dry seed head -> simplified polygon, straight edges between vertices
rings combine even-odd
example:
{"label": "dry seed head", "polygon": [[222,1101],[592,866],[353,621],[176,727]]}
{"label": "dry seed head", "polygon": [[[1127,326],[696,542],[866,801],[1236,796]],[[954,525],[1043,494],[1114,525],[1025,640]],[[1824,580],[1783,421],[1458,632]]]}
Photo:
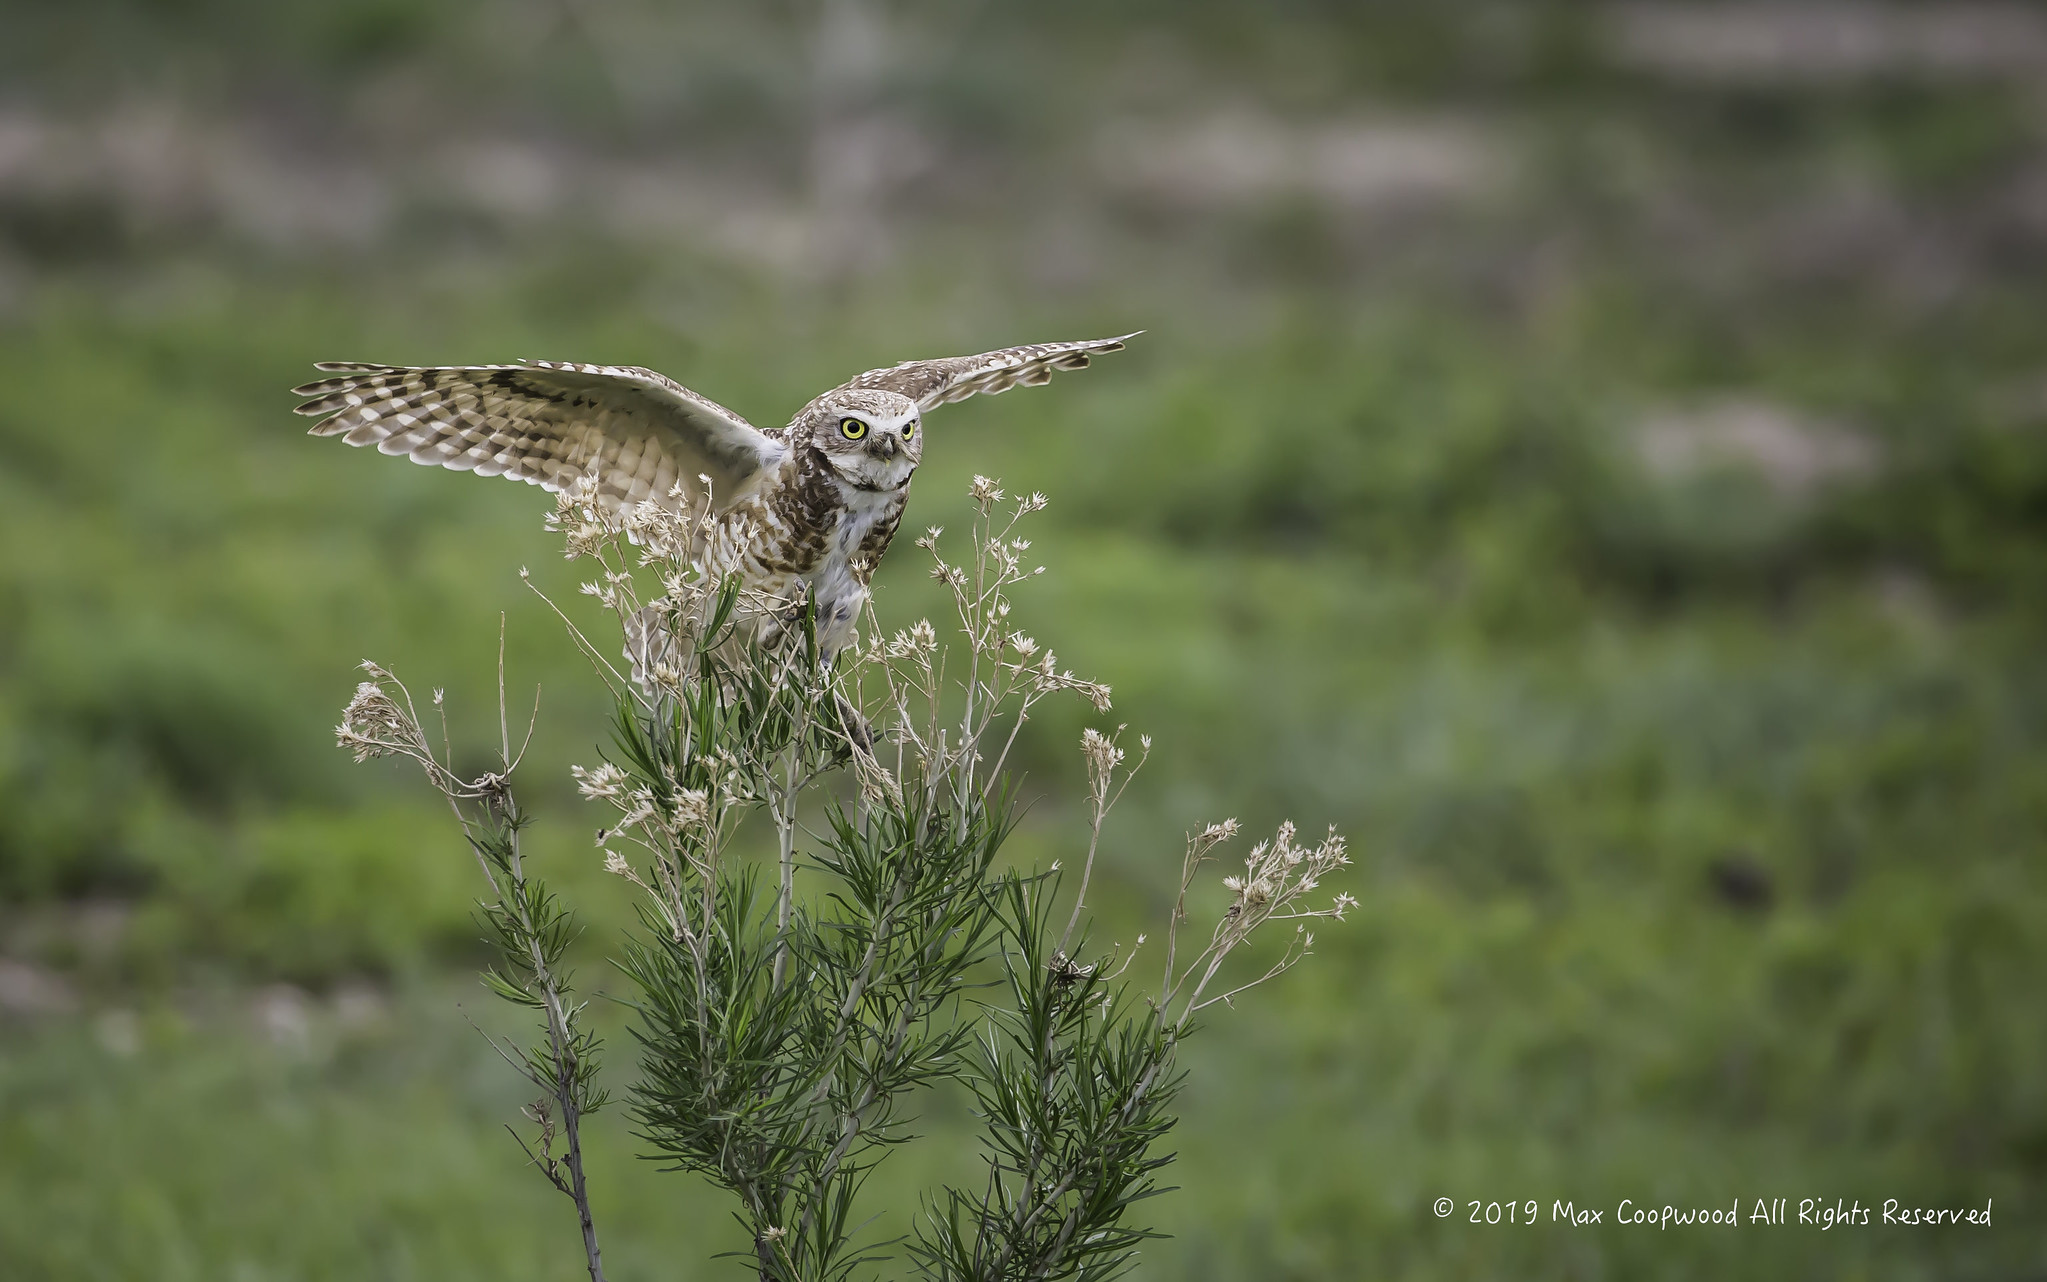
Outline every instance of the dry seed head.
{"label": "dry seed head", "polygon": [[655,814],[656,808],[653,795],[649,788],[638,787],[625,794],[619,803],[624,812],[614,826],[613,831],[622,833],[644,822]]}
{"label": "dry seed head", "polygon": [[1083,731],[1082,748],[1093,774],[1098,778],[1106,778],[1125,758],[1125,752],[1117,746],[1113,740],[1090,728]]}
{"label": "dry seed head", "polygon": [[677,832],[707,825],[712,817],[707,791],[699,789],[677,789],[673,795],[673,826]]}
{"label": "dry seed head", "polygon": [[614,800],[622,796],[627,777],[617,766],[607,762],[592,771],[580,766],[571,766],[571,773],[577,784],[578,790],[584,798]]}
{"label": "dry seed head", "polygon": [[[365,681],[358,685],[336,729],[337,745],[352,750],[358,764],[379,757],[401,753],[415,755],[425,749],[423,739],[409,712],[376,681]],[[365,670],[388,676],[373,664],[365,663]]]}
{"label": "dry seed head", "polygon": [[1073,672],[1057,670],[1055,653],[1048,650],[1040,661],[1030,667],[1018,662],[1011,670],[1018,676],[1030,678],[1032,693],[1040,695],[1063,690],[1071,690],[1079,693],[1093,704],[1098,712],[1110,709],[1110,687],[1103,683],[1091,682],[1074,676]]}
{"label": "dry seed head", "polygon": [[583,522],[567,530],[564,542],[564,558],[572,560],[598,553],[607,539],[606,531],[594,522]]}
{"label": "dry seed head", "polygon": [[929,655],[936,651],[937,639],[935,630],[928,619],[921,619],[907,631],[898,631],[888,646],[888,657],[901,659]]}
{"label": "dry seed head", "polygon": [[559,528],[572,517],[578,507],[585,492],[581,478],[579,481],[561,489],[556,492],[554,509],[547,519],[549,529]]}

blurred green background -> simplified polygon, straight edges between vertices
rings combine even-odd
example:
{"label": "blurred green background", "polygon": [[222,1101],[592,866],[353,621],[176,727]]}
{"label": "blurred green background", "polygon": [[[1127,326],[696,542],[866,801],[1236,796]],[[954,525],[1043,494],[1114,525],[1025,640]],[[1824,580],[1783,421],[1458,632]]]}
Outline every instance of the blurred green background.
{"label": "blurred green background", "polygon": [[[500,611],[515,685],[547,687],[528,780],[545,868],[586,913],[586,981],[616,991],[605,942],[630,916],[565,775],[603,737],[597,691],[516,570],[573,596],[538,494],[306,440],[285,391],[322,358],[447,364],[538,357],[652,365],[765,423],[865,367],[1028,341],[1149,331],[1087,373],[938,414],[908,520],[963,528],[971,472],[1051,494],[1027,624],[1159,745],[1109,832],[1105,938],[1157,930],[1186,829],[1222,816],[1350,833],[1361,909],[1308,963],[1201,1037],[1148,1278],[2036,1278],[2047,1274],[2047,667],[2047,8],[1999,3],[1660,4],[842,0],[685,6],[638,0],[12,0],[0,12],[0,1276],[27,1279],[569,1279],[581,1268],[571,1215],[502,1134],[520,1086],[466,1022],[504,1023],[475,981],[474,865],[412,776],[350,765],[329,734],[365,655],[450,695],[464,752],[481,761]],[[596,1212],[615,1279],[725,1276],[737,1231],[714,1196],[639,1159],[616,1111],[594,1133]],[[1775,1199],[1995,1206],[1993,1228],[1616,1227],[1614,1205]],[[1077,711],[1033,723],[1023,857],[1074,857]],[[898,1153],[873,1190],[883,1235],[964,1158],[953,1144]],[[879,575],[880,619],[901,626],[937,604],[907,545]],[[1475,1227],[1463,1204],[1533,1198],[1545,1224]],[[1606,1208],[1601,1228],[1548,1225],[1553,1200]],[[612,1005],[613,1083],[629,1079],[630,1042]],[[927,1126],[950,1138],[963,1122],[941,1098]]]}

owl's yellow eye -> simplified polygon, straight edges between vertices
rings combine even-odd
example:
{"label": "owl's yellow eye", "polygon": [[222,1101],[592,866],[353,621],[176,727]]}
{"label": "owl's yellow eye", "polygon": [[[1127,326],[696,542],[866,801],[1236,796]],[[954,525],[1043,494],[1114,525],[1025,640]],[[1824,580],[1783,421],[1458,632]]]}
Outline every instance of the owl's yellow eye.
{"label": "owl's yellow eye", "polygon": [[845,439],[856,441],[864,438],[869,429],[867,424],[859,419],[849,417],[841,420],[839,427],[840,433]]}
{"label": "owl's yellow eye", "polygon": [[917,424],[913,422],[905,424],[902,430],[901,435],[905,441],[912,439],[916,433],[917,429]]}

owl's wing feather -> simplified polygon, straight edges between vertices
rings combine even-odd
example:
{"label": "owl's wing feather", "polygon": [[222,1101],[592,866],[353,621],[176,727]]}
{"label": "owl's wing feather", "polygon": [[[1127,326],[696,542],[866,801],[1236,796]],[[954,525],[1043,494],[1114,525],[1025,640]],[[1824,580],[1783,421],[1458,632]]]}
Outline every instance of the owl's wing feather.
{"label": "owl's wing feather", "polygon": [[309,432],[407,457],[418,463],[515,478],[556,491],[594,474],[599,501],[612,508],[668,496],[677,484],[689,493],[701,490],[699,475],[709,475],[720,507],[735,501],[785,454],[786,445],[732,412],[656,372],[640,368],[534,361],[513,365],[457,367],[406,367],[336,362],[315,366],[331,376],[293,389],[307,399],[295,412],[320,419]]}
{"label": "owl's wing feather", "polygon": [[1086,368],[1093,355],[1120,350],[1135,333],[1113,338],[1018,346],[970,356],[904,362],[891,367],[867,371],[847,383],[843,387],[894,391],[916,401],[921,411],[979,394],[996,394],[1018,385],[1033,386],[1047,382],[1054,371]]}

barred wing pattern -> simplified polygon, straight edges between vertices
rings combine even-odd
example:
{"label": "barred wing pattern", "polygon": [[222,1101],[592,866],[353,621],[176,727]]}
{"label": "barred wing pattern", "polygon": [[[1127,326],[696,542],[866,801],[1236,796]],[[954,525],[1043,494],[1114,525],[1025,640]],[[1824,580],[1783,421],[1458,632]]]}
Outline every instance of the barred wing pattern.
{"label": "barred wing pattern", "polygon": [[349,445],[375,445],[384,454],[403,455],[418,463],[518,479],[551,490],[562,490],[592,472],[598,477],[598,499],[613,508],[668,496],[675,485],[698,491],[698,475],[710,475],[720,507],[735,501],[787,452],[782,440],[756,429],[739,416],[656,372],[640,368],[534,361],[513,365],[458,367],[410,367],[324,362],[315,367],[332,376],[294,389],[294,394],[310,398],[295,412],[320,419],[309,431],[316,436],[341,435]]}
{"label": "barred wing pattern", "polygon": [[896,392],[916,401],[921,411],[979,394],[996,394],[1018,385],[1033,386],[1048,382],[1053,371],[1085,369],[1093,355],[1120,350],[1135,333],[1114,338],[1018,346],[971,356],[904,362],[892,367],[867,371],[843,386],[847,388],[868,388]]}

